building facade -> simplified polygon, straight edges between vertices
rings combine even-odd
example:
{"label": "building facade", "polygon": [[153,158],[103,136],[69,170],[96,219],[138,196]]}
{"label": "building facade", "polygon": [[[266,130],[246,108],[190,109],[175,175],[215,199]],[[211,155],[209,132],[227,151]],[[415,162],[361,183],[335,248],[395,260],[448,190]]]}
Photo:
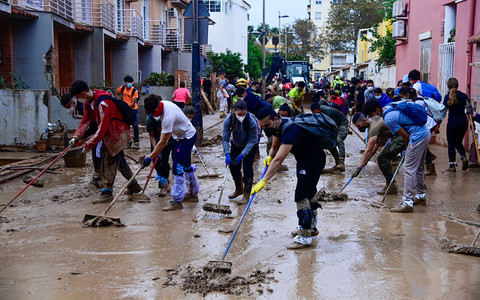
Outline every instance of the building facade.
{"label": "building facade", "polygon": [[113,0],[0,0],[0,21],[2,25],[0,75],[6,79],[13,73],[22,78],[31,89],[56,89],[62,94],[67,92],[72,82],[79,79],[87,81],[91,86],[110,86],[115,87],[123,84],[123,77],[130,74],[136,82],[140,82],[152,72],[168,71],[172,73],[179,65],[180,54],[183,49],[183,26],[182,13],[188,4],[187,0],[143,0],[137,1]]}
{"label": "building facade", "polygon": [[251,7],[247,1],[241,0],[206,0],[204,2],[210,14],[210,18],[216,23],[212,30],[209,30],[208,39],[212,51],[216,53],[225,52],[229,50],[234,53],[240,53],[243,61],[246,65],[248,57],[248,47],[247,43],[248,35],[248,11]]}

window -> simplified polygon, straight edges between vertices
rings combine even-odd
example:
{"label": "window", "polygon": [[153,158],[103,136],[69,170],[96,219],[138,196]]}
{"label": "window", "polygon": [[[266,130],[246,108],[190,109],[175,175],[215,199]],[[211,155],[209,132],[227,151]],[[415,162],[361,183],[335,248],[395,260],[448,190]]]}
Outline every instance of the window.
{"label": "window", "polygon": [[321,0],[317,0],[314,2],[318,5],[321,5],[322,3],[322,1]]}
{"label": "window", "polygon": [[221,12],[221,0],[206,0],[208,1],[204,1],[205,5],[209,12]]}
{"label": "window", "polygon": [[316,20],[320,20],[322,16],[321,12],[315,12],[315,18]]}

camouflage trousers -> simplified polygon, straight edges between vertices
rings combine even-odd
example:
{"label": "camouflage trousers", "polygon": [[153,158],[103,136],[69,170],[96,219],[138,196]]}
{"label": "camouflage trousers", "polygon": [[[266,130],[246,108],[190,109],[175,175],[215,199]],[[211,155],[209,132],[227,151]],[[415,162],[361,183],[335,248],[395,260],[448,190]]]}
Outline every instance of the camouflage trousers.
{"label": "camouflage trousers", "polygon": [[[342,125],[341,124],[338,128],[337,139],[337,147],[328,149],[331,153],[334,158],[335,162],[335,164],[339,164],[339,158],[345,158],[345,145],[344,140],[346,139],[348,131],[348,122],[346,126]],[[338,146],[338,151],[337,149]]]}
{"label": "camouflage trousers", "polygon": [[403,139],[400,135],[395,135],[385,146],[378,156],[377,161],[379,167],[382,173],[385,178],[387,186],[389,184],[393,177],[392,164],[392,160],[400,153],[405,150],[405,145]]}

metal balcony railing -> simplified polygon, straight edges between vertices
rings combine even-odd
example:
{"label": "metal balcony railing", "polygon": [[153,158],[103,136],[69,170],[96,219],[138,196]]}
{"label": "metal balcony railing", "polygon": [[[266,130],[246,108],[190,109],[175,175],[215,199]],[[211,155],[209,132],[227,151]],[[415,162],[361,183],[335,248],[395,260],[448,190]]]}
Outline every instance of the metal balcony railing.
{"label": "metal balcony railing", "polygon": [[151,42],[149,43],[156,44],[165,45],[165,27],[163,22],[159,20],[146,20],[148,21],[144,21],[144,41]]}
{"label": "metal balcony railing", "polygon": [[97,2],[93,2],[90,0],[80,0],[75,2],[75,22],[86,25],[93,26],[102,27],[114,33],[115,15],[115,7],[112,3],[107,0],[93,0]]}
{"label": "metal balcony railing", "polygon": [[55,13],[56,14],[70,21],[73,21],[74,17],[73,3],[72,0],[13,0],[12,4],[22,7],[35,10]]}
{"label": "metal balcony railing", "polygon": [[143,18],[137,10],[133,9],[119,9],[117,15],[118,18],[117,23],[117,33],[140,38],[142,40],[144,35],[143,28]]}
{"label": "metal balcony railing", "polygon": [[[208,44],[210,45],[200,45],[200,53],[201,55],[206,56],[207,53],[212,51],[212,45]],[[190,44],[184,44],[183,47],[183,51],[186,52],[192,52],[192,45]]]}
{"label": "metal balcony railing", "polygon": [[179,34],[179,30],[177,29],[167,28],[166,31],[166,36],[165,47],[168,48],[176,50],[184,48],[183,47],[183,36]]}

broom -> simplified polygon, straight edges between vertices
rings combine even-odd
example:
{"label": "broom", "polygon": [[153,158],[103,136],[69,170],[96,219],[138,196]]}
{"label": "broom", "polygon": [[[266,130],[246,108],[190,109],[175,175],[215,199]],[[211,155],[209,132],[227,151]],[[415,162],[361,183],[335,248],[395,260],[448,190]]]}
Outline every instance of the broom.
{"label": "broom", "polygon": [[223,182],[221,187],[220,194],[218,198],[218,202],[217,204],[213,203],[207,203],[203,206],[203,210],[207,211],[208,212],[220,213],[221,214],[230,215],[232,212],[229,206],[227,205],[221,205],[220,203],[224,188],[229,168],[229,163],[226,168],[226,169]]}

